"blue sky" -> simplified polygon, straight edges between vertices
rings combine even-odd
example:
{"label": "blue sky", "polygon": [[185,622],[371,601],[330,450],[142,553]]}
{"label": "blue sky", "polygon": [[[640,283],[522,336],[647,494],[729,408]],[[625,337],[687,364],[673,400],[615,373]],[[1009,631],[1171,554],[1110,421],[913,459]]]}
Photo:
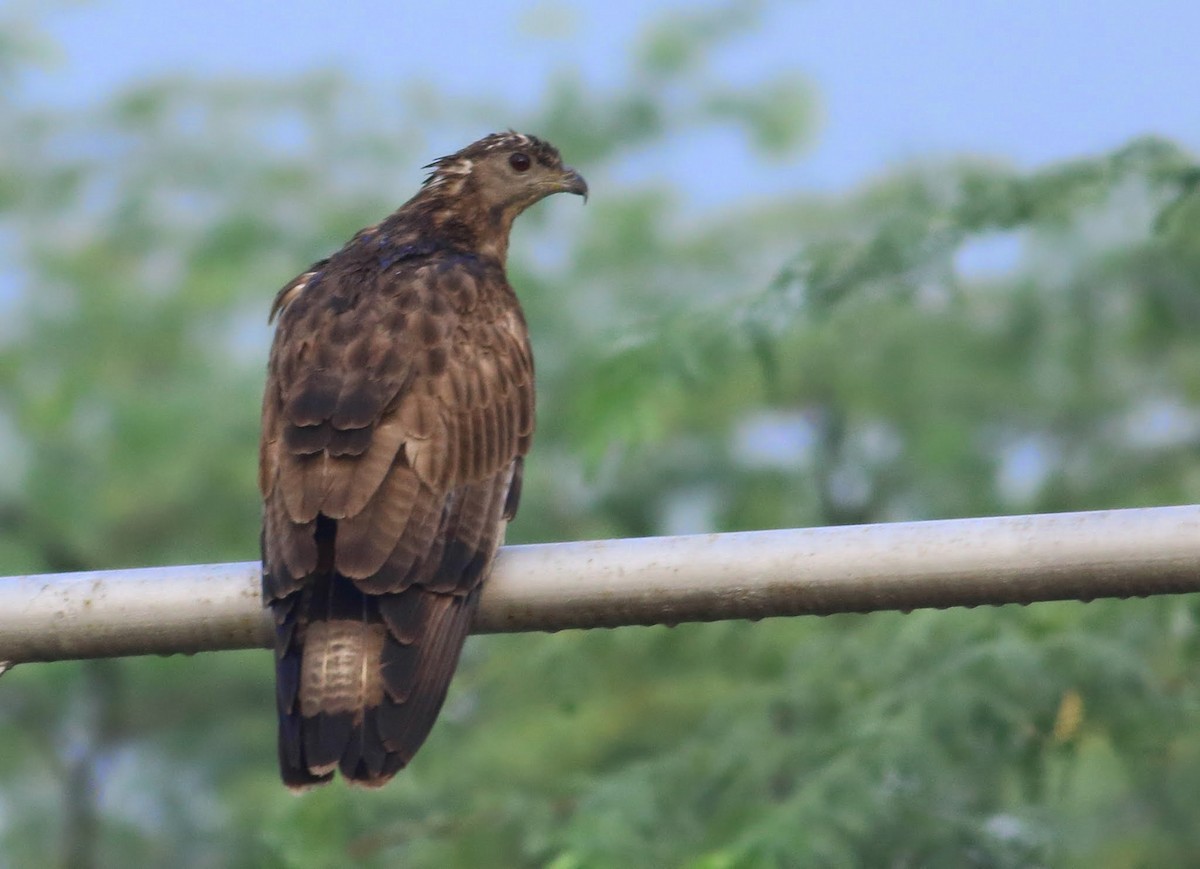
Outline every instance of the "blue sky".
{"label": "blue sky", "polygon": [[[814,82],[821,101],[821,125],[813,148],[783,166],[740,165],[735,142],[717,137],[663,160],[676,180],[704,182],[718,198],[780,185],[812,189],[843,189],[902,160],[965,151],[1003,157],[1026,167],[1112,148],[1141,133],[1161,133],[1200,151],[1200,72],[1195,39],[1200,30],[1200,4],[1192,0],[1151,0],[1135,4],[1096,0],[966,0],[812,2],[769,3],[764,26],[716,57],[710,75],[737,80],[796,70]],[[598,87],[618,81],[632,40],[648,20],[670,14],[679,4],[598,0],[579,2],[500,0],[479,4],[343,1],[335,3],[210,0],[204,4],[130,0],[68,4],[43,19],[62,52],[60,63],[27,79],[27,99],[57,103],[90,102],[123,85],[160,74],[185,72],[200,76],[284,76],[318,67],[340,67],[369,82],[388,84],[424,80],[461,93],[498,91],[535,100],[552,72],[573,68]],[[711,173],[712,150],[722,151],[723,173]]]}

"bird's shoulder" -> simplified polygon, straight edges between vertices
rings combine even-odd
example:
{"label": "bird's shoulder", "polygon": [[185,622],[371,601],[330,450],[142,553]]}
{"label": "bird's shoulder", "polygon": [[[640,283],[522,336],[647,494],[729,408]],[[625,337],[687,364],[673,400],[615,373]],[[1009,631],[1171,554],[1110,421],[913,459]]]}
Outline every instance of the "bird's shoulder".
{"label": "bird's shoulder", "polygon": [[520,307],[501,264],[495,259],[410,230],[371,227],[358,233],[339,252],[315,263],[279,290],[272,307],[271,320],[278,319],[277,339],[287,339],[292,332],[327,331],[326,339],[337,343],[361,333],[362,329],[386,319],[390,332],[409,329],[418,334],[429,329],[428,318],[471,317],[486,321]]}

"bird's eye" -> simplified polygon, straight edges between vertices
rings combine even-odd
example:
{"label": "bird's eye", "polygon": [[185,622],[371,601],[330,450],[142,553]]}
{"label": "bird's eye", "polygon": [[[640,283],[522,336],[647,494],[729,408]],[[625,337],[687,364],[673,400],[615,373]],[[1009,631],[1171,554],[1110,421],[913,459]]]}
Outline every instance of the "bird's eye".
{"label": "bird's eye", "polygon": [[527,154],[518,152],[511,155],[509,159],[510,166],[517,172],[525,172],[531,167],[531,159]]}

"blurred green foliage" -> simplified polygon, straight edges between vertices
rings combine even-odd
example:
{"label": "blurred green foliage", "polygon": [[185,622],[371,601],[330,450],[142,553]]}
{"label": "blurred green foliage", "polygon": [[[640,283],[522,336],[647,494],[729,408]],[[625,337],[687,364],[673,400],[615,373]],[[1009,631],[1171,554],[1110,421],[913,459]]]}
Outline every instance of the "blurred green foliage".
{"label": "blurred green foliage", "polygon": [[[382,94],[330,73],[286,83],[155,81],[83,112],[34,108],[0,97],[0,248],[5,254],[0,314],[0,571],[10,573],[254,558],[259,510],[254,484],[259,390],[269,334],[263,317],[277,286],[407,197],[429,152],[417,129],[464,142],[495,127],[542,133],[586,172],[596,194],[584,213],[557,202],[534,210],[517,229],[510,272],[528,310],[539,366],[539,431],[513,540],[530,541],[1191,502],[1200,488],[1200,175],[1190,154],[1156,139],[1030,173],[967,157],[899,168],[844,196],[791,193],[702,210],[669,184],[620,184],[621,167],[669,155],[669,144],[714,129],[738,131],[758,159],[794,154],[811,135],[813,96],[794,78],[733,89],[709,75],[707,55],[752,30],[760,3],[740,2],[651,24],[616,89],[598,92],[565,73],[532,112],[493,99],[466,104],[417,88]],[[334,786],[295,799],[276,783],[270,656],[264,652],[20,667],[0,680],[0,866],[322,867],[347,865],[615,867],[1186,865],[1200,850],[1200,648],[1197,600],[1181,598],[474,638],[439,726],[415,764],[381,793]],[[0,77],[15,84],[36,40],[14,20],[0,22]]]}

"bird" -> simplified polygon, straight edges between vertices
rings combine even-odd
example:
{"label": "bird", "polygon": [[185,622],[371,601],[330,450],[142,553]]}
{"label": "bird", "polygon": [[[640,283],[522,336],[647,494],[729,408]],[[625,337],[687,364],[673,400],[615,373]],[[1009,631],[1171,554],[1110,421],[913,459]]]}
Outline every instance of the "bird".
{"label": "bird", "polygon": [[424,167],[431,170],[415,195],[383,220],[356,233],[339,251],[315,263],[279,291],[269,313],[275,325],[263,398],[259,466],[262,511],[262,598],[274,617],[279,769],[285,786],[298,792],[330,781],[338,770],[348,784],[381,787],[410,762],[435,723],[507,524],[516,513],[535,421],[534,366],[525,317],[505,273],[510,231],[516,216],[550,194],[565,192],[588,198],[587,181],[544,139],[511,131],[489,135]]}

